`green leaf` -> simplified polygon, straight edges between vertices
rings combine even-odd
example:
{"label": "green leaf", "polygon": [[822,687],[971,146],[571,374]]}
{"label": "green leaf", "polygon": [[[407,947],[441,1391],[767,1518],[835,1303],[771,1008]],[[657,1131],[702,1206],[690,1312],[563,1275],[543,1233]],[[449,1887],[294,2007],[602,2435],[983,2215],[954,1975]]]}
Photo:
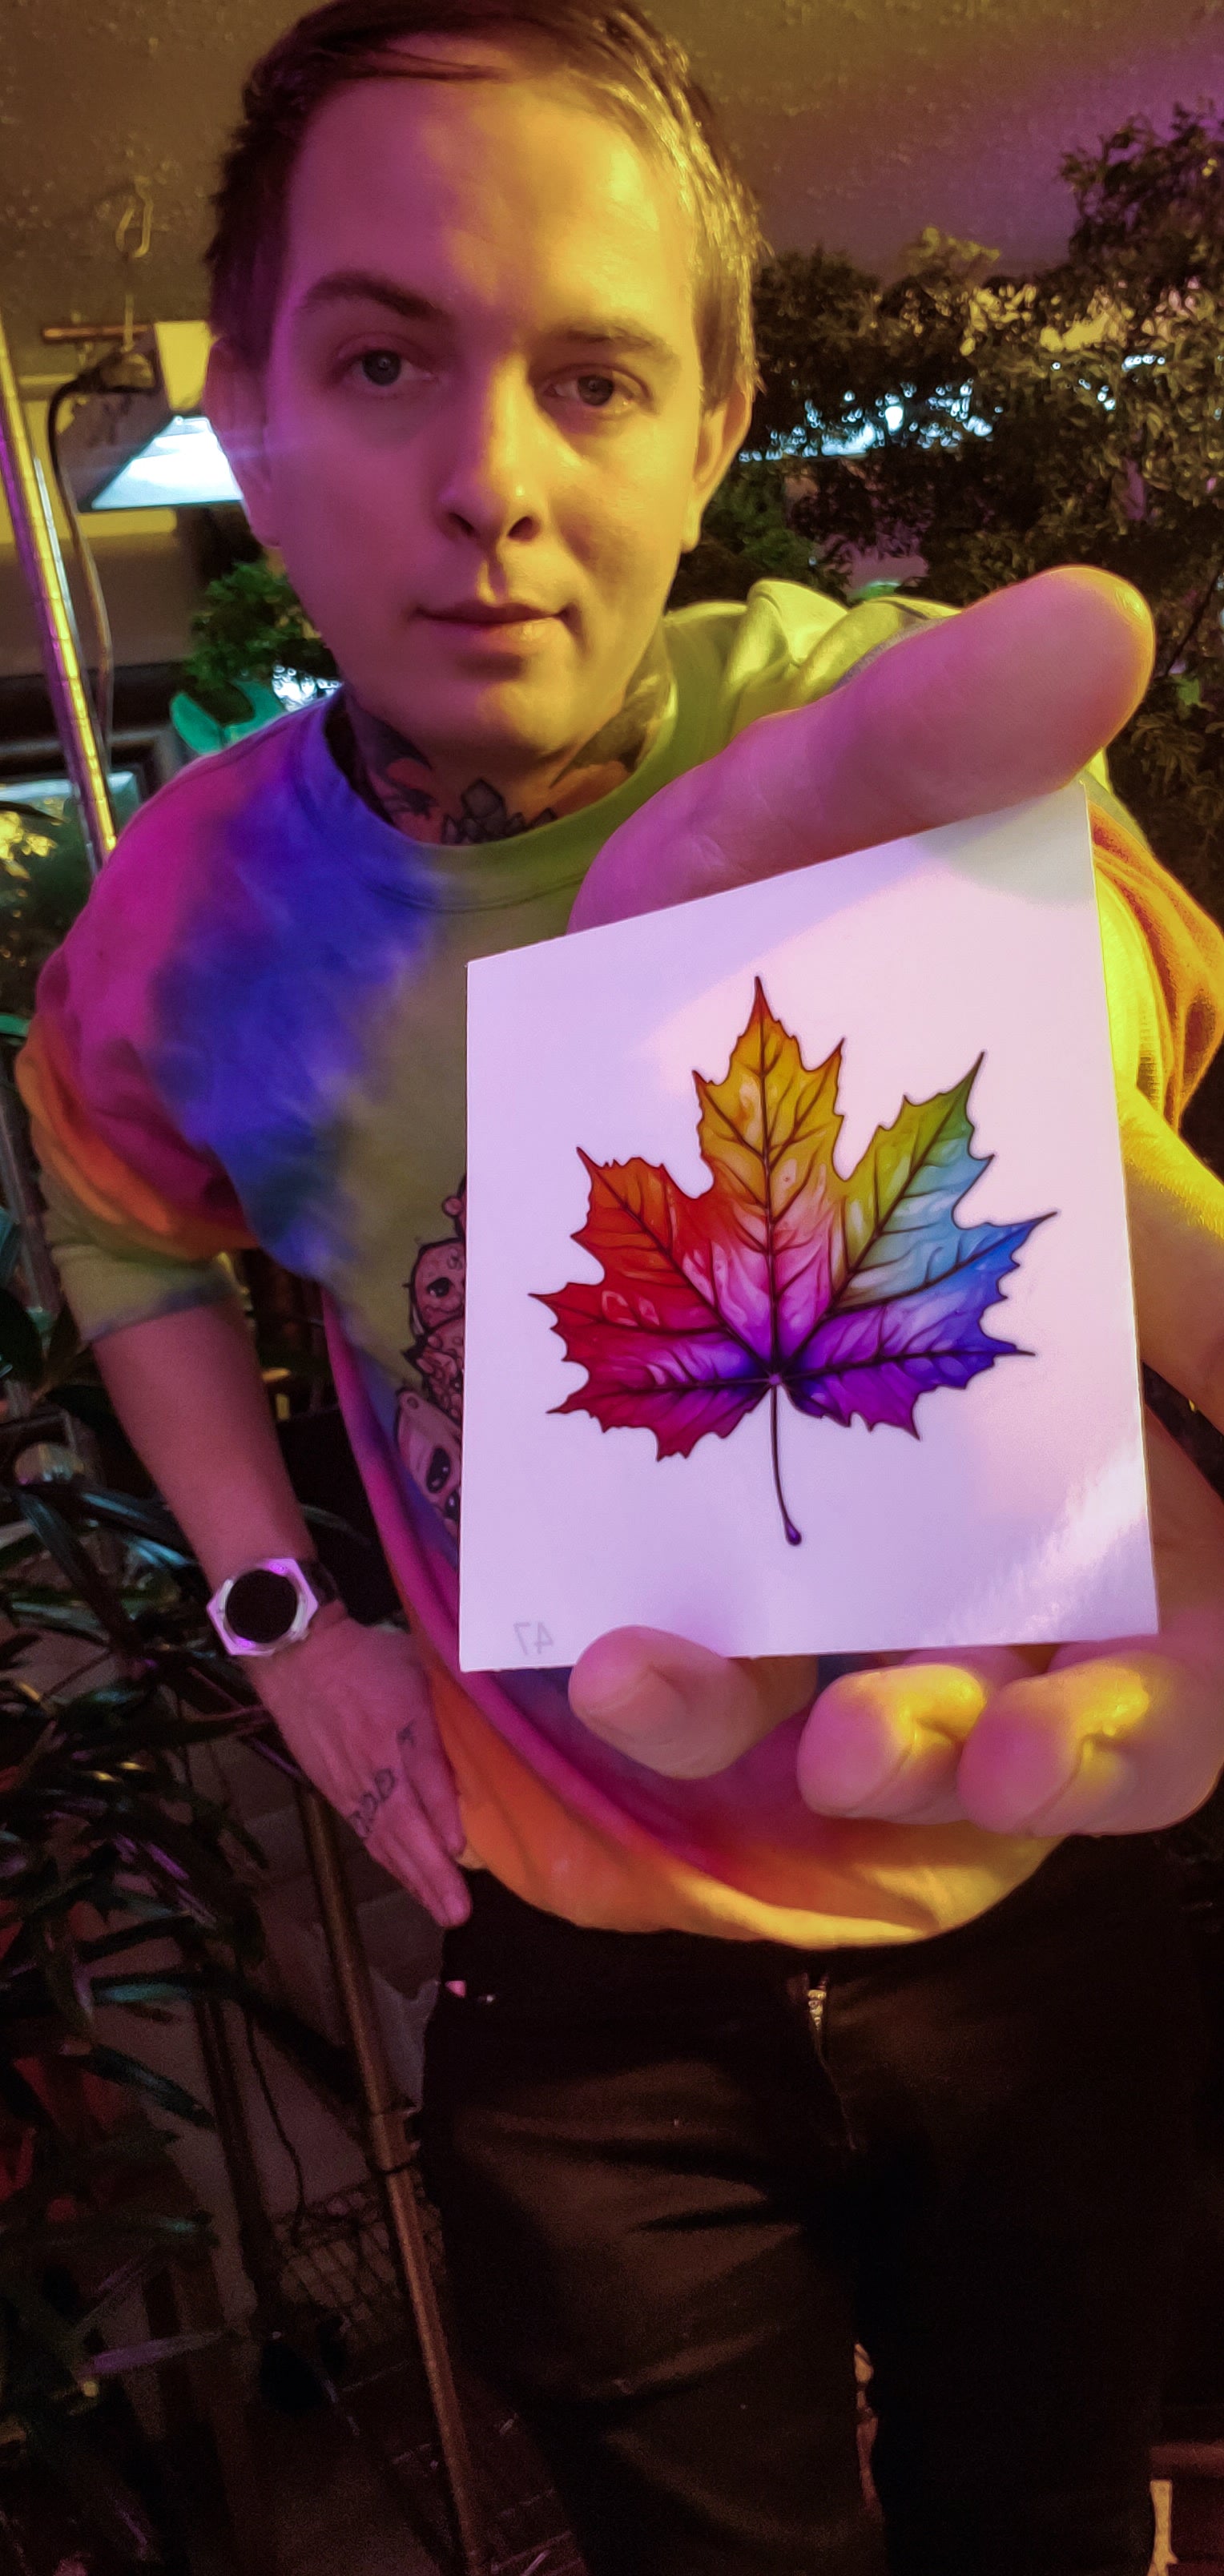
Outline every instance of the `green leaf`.
{"label": "green leaf", "polygon": [[74,1503],[77,1512],[124,1533],[146,1537],[168,1548],[182,1550],[185,1563],[193,1560],[182,1532],[165,1505],[155,1498],[144,1500],[107,1489],[82,1486],[75,1492]]}
{"label": "green leaf", "polygon": [[95,1978],[93,1988],[94,2001],[100,2005],[136,2005],[160,2003],[180,2003],[190,2000],[196,1990],[191,1971],[149,1970]]}
{"label": "green leaf", "polygon": [[141,1638],[123,1607],[119,1593],[90,1558],[72,1528],[64,1508],[45,1493],[29,1488],[23,1489],[23,1509],[30,1526],[109,1637],[125,1654],[140,1653]]}
{"label": "green leaf", "polygon": [[84,2069],[145,2094],[165,2111],[199,2128],[212,2129],[214,2125],[211,2113],[182,2087],[169,2078],[147,2067],[123,2051],[99,2044],[73,2061]]}
{"label": "green leaf", "polygon": [[106,1630],[76,1603],[46,1588],[18,1586],[6,1595],[4,1605],[9,1616],[23,1625],[35,1625],[43,1629],[75,1636],[94,1643],[106,1643]]}
{"label": "green leaf", "polygon": [[21,1227],[6,1209],[0,1209],[0,1287],[7,1287],[20,1254],[21,1246]]}
{"label": "green leaf", "polygon": [[171,2255],[216,2242],[205,2213],[178,2218],[133,2205],[86,2211],[74,2219],[47,2221],[38,2232],[39,2255],[64,2261],[85,2252],[95,2259],[99,2253],[135,2246],[140,2249],[149,2268],[160,2268]]}
{"label": "green leaf", "polygon": [[66,1916],[52,1917],[44,1913],[39,1918],[36,1930],[36,1950],[51,2001],[66,2026],[82,2039],[90,2042],[94,2034],[94,2007],[92,1990],[78,1956],[70,1924]]}
{"label": "green leaf", "polygon": [[[9,1524],[0,1529],[0,1595],[4,1592],[15,1574],[44,1553],[38,1540],[34,1538],[27,1524]],[[17,1643],[12,1637],[4,1640],[0,1656],[10,1660]]]}
{"label": "green leaf", "polygon": [[38,1384],[42,1376],[43,1356],[41,1340],[27,1310],[8,1288],[0,1288],[0,1373],[14,1376],[31,1388]]}

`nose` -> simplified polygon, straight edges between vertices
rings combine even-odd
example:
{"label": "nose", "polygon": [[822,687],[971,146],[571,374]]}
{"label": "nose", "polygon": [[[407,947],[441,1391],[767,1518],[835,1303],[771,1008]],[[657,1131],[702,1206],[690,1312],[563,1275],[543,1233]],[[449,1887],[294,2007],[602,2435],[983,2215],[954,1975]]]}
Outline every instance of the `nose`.
{"label": "nose", "polygon": [[457,404],[449,408],[445,428],[445,453],[437,495],[438,514],[448,534],[474,541],[490,553],[507,541],[524,542],[539,534],[543,524],[543,426],[530,384],[506,373],[467,388]]}

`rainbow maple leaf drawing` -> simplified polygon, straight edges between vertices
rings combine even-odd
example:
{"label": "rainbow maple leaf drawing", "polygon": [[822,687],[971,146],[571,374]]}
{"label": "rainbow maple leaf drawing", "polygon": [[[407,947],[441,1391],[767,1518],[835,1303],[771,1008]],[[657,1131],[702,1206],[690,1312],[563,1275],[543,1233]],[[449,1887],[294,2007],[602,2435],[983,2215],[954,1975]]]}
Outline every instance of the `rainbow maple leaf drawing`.
{"label": "rainbow maple leaf drawing", "polygon": [[589,1413],[605,1428],[647,1427],[655,1434],[658,1457],[687,1456],[705,1436],[727,1437],[768,1395],[774,1480],[786,1539],[801,1543],[783,1495],[779,1449],[779,1395],[809,1418],[892,1426],[917,1434],[918,1398],[942,1387],[962,1387],[1019,1347],[984,1332],[981,1320],[1040,1217],[1009,1225],[960,1225],[955,1209],[990,1160],[973,1154],[969,1100],[982,1058],[953,1089],[918,1103],[906,1098],[892,1126],[878,1129],[848,1180],[835,1168],[841,1047],[810,1071],[795,1039],[773,1015],[758,978],[751,1015],[719,1084],[697,1076],[700,1152],[713,1178],[709,1190],[691,1197],[661,1168],[641,1160],[601,1165],[579,1149],[591,1183],[588,1218],[573,1239],[602,1263],[604,1278],[542,1295],[569,1358],[587,1370],[587,1382],[553,1410]]}

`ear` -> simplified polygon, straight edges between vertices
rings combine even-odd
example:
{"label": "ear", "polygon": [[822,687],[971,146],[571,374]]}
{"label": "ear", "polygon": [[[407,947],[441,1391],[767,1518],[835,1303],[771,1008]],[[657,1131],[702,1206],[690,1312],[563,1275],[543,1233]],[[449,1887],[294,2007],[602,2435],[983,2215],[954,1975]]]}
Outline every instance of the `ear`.
{"label": "ear", "polygon": [[265,546],[277,545],[272,477],[266,451],[266,406],[262,378],[239,358],[228,341],[218,338],[211,348],[202,404],[242,492],[248,519],[255,537]]}
{"label": "ear", "polygon": [[685,516],[681,552],[691,551],[699,541],[704,510],[743,444],[751,417],[754,396],[748,383],[738,378],[724,401],[703,412],[694,466],[692,487]]}

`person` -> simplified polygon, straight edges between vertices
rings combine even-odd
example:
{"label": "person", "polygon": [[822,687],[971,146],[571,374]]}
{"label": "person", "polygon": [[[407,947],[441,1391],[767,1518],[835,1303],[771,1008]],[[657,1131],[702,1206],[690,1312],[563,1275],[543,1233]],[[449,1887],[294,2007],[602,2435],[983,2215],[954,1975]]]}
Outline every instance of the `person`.
{"label": "person", "polygon": [[[458,1676],[455,1646],[464,1272],[463,973],[470,957],[1004,805],[1088,777],[1145,1352],[1197,1405],[1224,1421],[1224,1191],[1176,1139],[1176,1120],[1224,1025],[1224,940],[1155,861],[1110,789],[1101,752],[1147,684],[1151,622],[1132,591],[1084,567],[1050,573],[953,617],[901,598],[850,607],[785,582],[666,616],[673,571],[750,422],[755,216],[682,53],[625,0],[334,0],[284,33],[252,73],[216,200],[209,405],[260,540],[276,549],[343,675],[342,690],[191,766],[136,815],[43,982],[21,1070],[64,1287],[130,1435],[202,1558],[226,1635],[304,1768],[445,1928],[443,1992],[428,2044],[424,2139],[465,2333],[539,2435],[594,2576],[1065,2576],[1145,2576],[1152,2539],[1146,2451],[1186,2166],[1194,2020],[1175,1915],[1145,1828],[1197,1806],[1224,1759],[1224,1507],[1152,1426],[1162,1632],[1118,1645],[903,1659],[826,1680],[804,1659],[728,1665],[687,1641],[623,1630],[565,1674]],[[361,1628],[328,1593],[280,1458],[227,1256],[255,1242],[325,1290],[337,1389],[410,1629]],[[863,2506],[855,2446],[855,2333],[872,2361],[882,2525]]]}

